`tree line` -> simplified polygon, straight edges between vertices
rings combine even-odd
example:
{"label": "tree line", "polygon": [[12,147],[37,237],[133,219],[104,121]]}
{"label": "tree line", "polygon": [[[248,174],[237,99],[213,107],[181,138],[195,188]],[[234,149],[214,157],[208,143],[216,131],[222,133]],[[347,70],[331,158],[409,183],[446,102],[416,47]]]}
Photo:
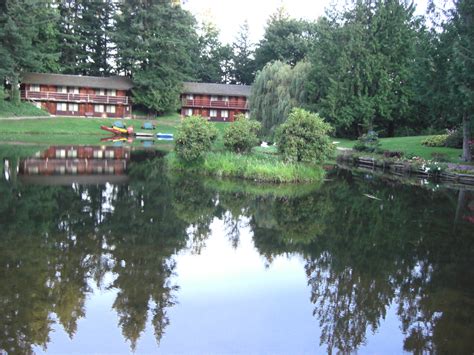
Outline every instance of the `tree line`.
{"label": "tree line", "polygon": [[474,110],[474,3],[469,0],[455,0],[451,9],[438,8],[435,2],[430,2],[429,11],[426,16],[415,16],[415,7],[413,3],[401,0],[353,0],[341,10],[329,9],[326,15],[314,22],[293,19],[281,11],[270,18],[265,34],[255,51],[255,60],[258,71],[252,88],[251,103],[252,116],[261,121],[266,135],[273,136],[276,127],[286,120],[292,107],[301,107],[317,112],[334,126],[336,136],[355,138],[368,131],[374,130],[383,136],[397,136],[438,133],[446,129],[463,131],[464,160],[471,160],[469,145],[472,130],[471,123]]}

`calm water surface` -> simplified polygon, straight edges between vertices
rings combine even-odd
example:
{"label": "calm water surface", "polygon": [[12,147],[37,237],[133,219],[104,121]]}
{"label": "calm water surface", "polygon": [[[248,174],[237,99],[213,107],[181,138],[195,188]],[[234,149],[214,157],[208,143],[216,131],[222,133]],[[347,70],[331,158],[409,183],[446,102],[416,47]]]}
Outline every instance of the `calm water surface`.
{"label": "calm water surface", "polygon": [[0,353],[81,353],[264,354],[362,353],[375,354],[424,353],[472,354],[474,350],[474,195],[471,191],[443,188],[435,185],[413,186],[380,179],[367,174],[336,170],[329,173],[327,181],[309,186],[265,186],[174,175],[164,172],[161,157],[124,148],[84,147],[53,147],[33,155],[24,148],[0,147]]}

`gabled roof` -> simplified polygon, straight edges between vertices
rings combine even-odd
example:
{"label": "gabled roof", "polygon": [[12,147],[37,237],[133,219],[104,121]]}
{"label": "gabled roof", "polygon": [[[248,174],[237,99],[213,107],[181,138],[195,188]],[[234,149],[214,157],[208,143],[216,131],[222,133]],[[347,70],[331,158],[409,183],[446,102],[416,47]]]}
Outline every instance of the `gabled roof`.
{"label": "gabled roof", "polygon": [[83,87],[108,89],[125,90],[129,90],[133,87],[133,83],[131,79],[123,76],[101,77],[75,75],[57,74],[37,73],[24,73],[23,76],[22,83],[27,84],[36,84],[47,85],[66,86]]}
{"label": "gabled roof", "polygon": [[185,82],[184,81],[182,94],[205,94],[209,95],[232,96],[243,96],[247,97],[251,95],[250,94],[251,86],[247,85],[221,84],[209,83]]}

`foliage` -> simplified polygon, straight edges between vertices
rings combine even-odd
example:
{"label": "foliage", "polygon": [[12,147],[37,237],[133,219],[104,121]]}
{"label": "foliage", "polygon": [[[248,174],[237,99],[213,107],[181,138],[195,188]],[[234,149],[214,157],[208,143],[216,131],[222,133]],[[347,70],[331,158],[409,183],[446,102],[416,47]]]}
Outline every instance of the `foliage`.
{"label": "foliage", "polygon": [[254,146],[258,144],[258,140],[257,135],[261,128],[261,124],[259,122],[245,118],[242,114],[235,116],[235,121],[230,124],[224,131],[224,146],[229,150],[238,153],[245,153],[250,151]]}
{"label": "foliage", "polygon": [[443,134],[445,135],[437,135],[431,136],[421,141],[421,144],[431,147],[441,147],[445,146],[447,142],[448,134]]}
{"label": "foliage", "polygon": [[410,84],[412,79],[412,64],[416,57],[415,44],[417,24],[413,14],[414,6],[400,1],[353,1],[351,6],[333,18],[321,19],[318,23],[318,36],[310,56],[312,71],[308,82],[314,110],[321,113],[335,128],[338,136],[359,136],[363,130],[372,127],[385,130],[388,136],[392,136],[401,119],[406,118],[409,110],[409,103],[413,96]]}
{"label": "foliage", "polygon": [[306,57],[310,52],[316,36],[315,24],[309,21],[293,19],[286,13],[284,9],[280,8],[268,20],[263,38],[259,43],[255,52],[255,62],[257,70],[260,70],[271,61],[279,61],[293,66]]}
{"label": "foliage", "polygon": [[183,120],[178,129],[175,141],[175,150],[178,157],[183,161],[190,162],[198,160],[204,156],[210,149],[213,142],[217,137],[217,129],[209,122],[206,119],[199,116],[192,116]]}
{"label": "foliage", "polygon": [[446,147],[455,148],[462,148],[463,146],[463,133],[462,129],[458,128],[451,130],[449,130],[447,136],[445,140],[445,145]]}
{"label": "foliage", "polygon": [[114,40],[117,49],[116,62],[118,71],[124,74],[132,76],[135,86],[133,90],[134,102],[159,113],[175,111],[179,106],[179,95],[181,91],[182,82],[193,75],[195,60],[193,53],[197,53],[198,38],[195,29],[195,21],[192,15],[179,6],[173,6],[170,1],[146,2],[135,0],[128,0],[120,3],[115,17],[116,25]]}
{"label": "foliage", "polygon": [[367,133],[359,137],[357,143],[354,145],[354,149],[360,151],[374,152],[378,149],[380,145],[380,140],[379,142],[378,134],[374,131],[372,130]]}
{"label": "foliage", "polygon": [[249,30],[248,23],[246,20],[241,26],[239,31],[232,45],[233,57],[233,83],[251,85],[255,76],[255,69],[254,50],[249,38]]}
{"label": "foliage", "polygon": [[226,78],[230,75],[227,71],[225,63],[231,60],[231,52],[229,47],[222,44],[219,39],[219,31],[213,23],[205,22],[201,26],[198,40],[199,46],[199,53],[196,65],[196,71],[194,75],[198,81],[202,82],[219,83],[226,83]]}
{"label": "foliage", "polygon": [[287,161],[296,162],[307,162],[320,163],[331,156],[335,147],[331,142],[328,134],[332,132],[332,127],[316,114],[299,108],[294,108],[290,114],[287,121],[278,128],[277,135],[277,145],[279,151]]}
{"label": "foliage", "polygon": [[248,180],[273,183],[302,183],[320,181],[324,175],[323,169],[317,166],[300,163],[288,163],[275,156],[265,155],[243,155],[227,152],[210,152],[204,156],[202,160],[197,164],[190,164],[183,161],[173,154],[168,154],[166,157],[167,165],[171,170],[184,171],[192,173],[221,177],[241,178]]}
{"label": "foliage", "polygon": [[263,134],[273,139],[277,127],[285,121],[293,107],[304,106],[307,100],[307,95],[305,83],[311,66],[306,62],[300,62],[293,68],[279,61],[268,64],[258,73],[252,87],[250,99],[250,108],[253,117],[262,123]]}

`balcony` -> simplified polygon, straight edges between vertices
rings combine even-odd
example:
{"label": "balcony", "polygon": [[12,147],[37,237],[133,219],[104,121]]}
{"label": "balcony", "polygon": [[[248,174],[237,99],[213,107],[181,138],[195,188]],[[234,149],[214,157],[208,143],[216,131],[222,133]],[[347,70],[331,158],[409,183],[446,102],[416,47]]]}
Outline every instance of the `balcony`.
{"label": "balcony", "polygon": [[120,104],[127,105],[129,104],[129,100],[128,96],[110,96],[106,95],[84,94],[69,93],[49,92],[40,92],[24,90],[21,93],[21,98],[26,100],[45,101],[69,102],[82,103],[109,104]]}
{"label": "balcony", "polygon": [[242,102],[238,102],[231,100],[227,101],[223,100],[196,99],[195,99],[182,99],[182,107],[205,108],[212,108],[227,109],[231,109],[248,110],[248,101]]}

